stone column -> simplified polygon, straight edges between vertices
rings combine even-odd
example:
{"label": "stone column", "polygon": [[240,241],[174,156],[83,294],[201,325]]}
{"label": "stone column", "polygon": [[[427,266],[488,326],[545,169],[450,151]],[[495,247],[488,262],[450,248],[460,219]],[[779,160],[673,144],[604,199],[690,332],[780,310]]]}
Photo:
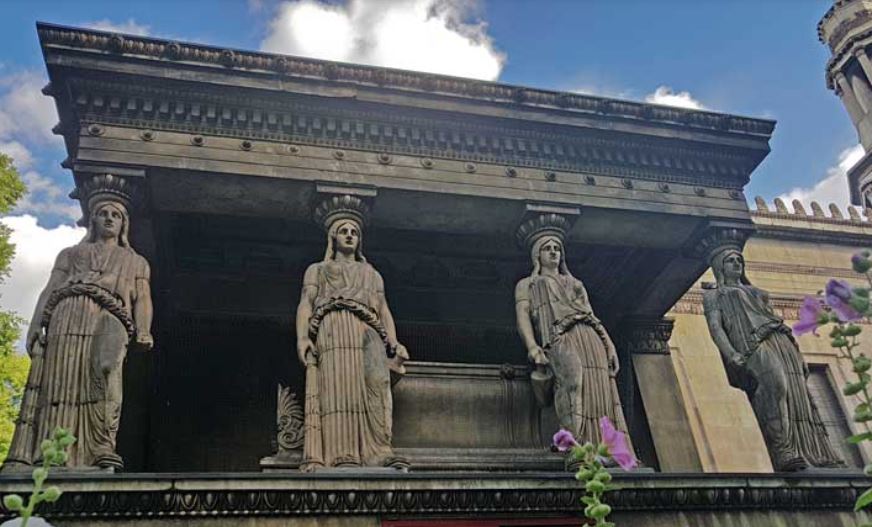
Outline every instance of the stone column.
{"label": "stone column", "polygon": [[[642,411],[647,419],[651,439],[661,470],[665,472],[702,472],[703,468],[698,450],[694,441],[687,410],[670,354],[669,340],[673,330],[673,319],[666,318],[633,316],[623,319],[619,330],[624,381],[621,397],[631,428],[631,434],[638,438],[642,435]],[[642,402],[642,409],[634,402],[636,389]]]}
{"label": "stone column", "polygon": [[837,85],[837,93],[840,97],[848,112],[853,124],[857,126],[864,116],[864,112],[846,76],[840,71],[836,73],[835,78]]}
{"label": "stone column", "polygon": [[854,93],[865,113],[869,113],[872,108],[872,87],[870,87],[868,80],[862,71],[851,71],[845,76],[847,76]]}
{"label": "stone column", "polygon": [[860,65],[864,73],[868,84],[872,78],[872,63],[866,53],[864,48],[857,48],[853,54],[856,59]]}

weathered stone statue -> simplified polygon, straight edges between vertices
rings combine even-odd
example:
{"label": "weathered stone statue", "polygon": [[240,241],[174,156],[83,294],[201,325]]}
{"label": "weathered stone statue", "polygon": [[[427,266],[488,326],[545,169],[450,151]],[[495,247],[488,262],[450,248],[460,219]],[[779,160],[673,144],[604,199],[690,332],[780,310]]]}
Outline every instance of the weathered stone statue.
{"label": "weathered stone statue", "polygon": [[408,465],[392,453],[392,413],[391,370],[402,372],[402,363],[409,355],[397,339],[393,317],[386,301],[382,277],[365,259],[362,249],[362,229],[365,206],[358,198],[351,196],[336,196],[321,205],[320,210],[327,232],[327,247],[323,261],[311,265],[305,273],[296,322],[298,357],[306,366],[306,405],[303,471],[311,471],[323,467],[388,466],[405,469]]}
{"label": "weathered stone statue", "polygon": [[147,351],[154,345],[150,331],[153,312],[150,291],[148,262],[134,251],[128,240],[129,220],[129,190],[125,180],[109,175],[93,177],[79,191],[87,201],[89,224],[86,238],[78,244],[59,252],[47,285],[40,295],[27,335],[27,349],[32,358],[27,389],[7,462],[8,466],[33,464],[39,460],[41,442],[50,436],[56,427],[65,427],[78,438],[69,451],[68,466],[118,469],[124,465],[116,450],[116,435],[119,427],[122,399],[122,366],[130,344]]}
{"label": "weathered stone statue", "polygon": [[773,312],[768,303],[768,293],[753,286],[746,277],[742,253],[737,248],[725,247],[712,253],[710,263],[717,281],[717,287],[704,291],[704,310],[711,335],[719,350],[731,385],[747,392],[767,446],[775,471],[794,471],[810,466],[826,467],[843,466],[843,462],[832,446],[817,409],[810,397],[806,382],[809,371],[790,329]]}
{"label": "weathered stone statue", "polygon": [[617,391],[615,376],[618,370],[618,359],[614,345],[602,324],[594,315],[583,283],[571,274],[566,264],[562,234],[559,230],[547,229],[529,237],[527,243],[530,248],[533,270],[530,276],[521,280],[515,290],[516,312],[518,329],[528,351],[528,358],[535,364],[534,383],[553,377],[553,402],[561,427],[572,432],[579,442],[590,441],[596,445],[600,441],[598,420],[606,415],[626,434],[627,429]]}

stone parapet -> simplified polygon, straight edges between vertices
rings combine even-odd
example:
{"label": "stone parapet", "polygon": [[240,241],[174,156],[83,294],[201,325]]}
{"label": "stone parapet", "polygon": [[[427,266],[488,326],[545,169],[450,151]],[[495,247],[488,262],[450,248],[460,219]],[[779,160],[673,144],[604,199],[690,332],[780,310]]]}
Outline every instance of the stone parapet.
{"label": "stone parapet", "polygon": [[[352,522],[356,519],[440,519],[473,515],[477,518],[502,515],[541,517],[580,515],[583,507],[579,500],[584,488],[568,473],[500,474],[476,472],[453,474],[395,474],[335,471],[310,474],[256,474],[234,473],[203,474],[55,475],[51,479],[65,491],[58,502],[44,505],[43,514],[50,520],[62,525],[94,525],[101,521],[108,525],[164,525],[172,520],[199,521],[204,525],[223,525],[249,518],[295,521],[316,517],[323,521],[332,516],[334,522]],[[638,520],[619,523],[623,525],[649,525],[660,514],[723,514],[760,515],[770,520],[757,525],[774,525],[780,518],[799,512],[831,519],[825,525],[842,525],[838,518],[852,510],[857,495],[869,484],[863,474],[825,473],[810,475],[754,475],[742,474],[682,476],[640,472],[615,475],[620,489],[608,495],[616,513],[614,519],[631,518],[644,511]],[[0,494],[27,491],[29,476],[0,476]],[[9,515],[2,511],[0,519]]]}

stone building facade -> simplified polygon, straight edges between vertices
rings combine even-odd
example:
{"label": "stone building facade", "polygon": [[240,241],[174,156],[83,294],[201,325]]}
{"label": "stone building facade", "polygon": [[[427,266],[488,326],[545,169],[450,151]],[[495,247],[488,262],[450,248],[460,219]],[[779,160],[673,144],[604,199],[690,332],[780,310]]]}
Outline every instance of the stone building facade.
{"label": "stone building facade", "polygon": [[[51,83],[43,90],[57,102],[67,158],[86,215],[87,188],[94,178],[122,178],[130,188],[130,242],[151,265],[154,352],[128,355],[124,370],[124,403],[117,447],[127,473],[75,472],[60,475],[66,494],[45,511],[59,525],[316,525],[574,525],[579,522],[581,489],[548,444],[558,422],[553,408],[537,406],[527,354],[516,332],[515,283],[530,274],[531,255],[515,243],[537,228],[556,230],[573,275],[582,281],[603,330],[612,336],[620,365],[615,387],[643,470],[620,476],[621,489],[610,495],[619,525],[768,525],[778,522],[852,526],[852,503],[866,480],[857,470],[835,470],[813,475],[774,473],[745,395],[729,386],[700,310],[709,252],[720,244],[745,245],[748,272],[787,321],[794,318],[801,296],[819,290],[828,276],[848,277],[849,255],[872,239],[872,226],[853,211],[790,212],[781,204],[749,210],[743,189],[769,150],[773,121],[396,70],[289,57],[39,23],[38,31]],[[393,448],[412,466],[409,473],[358,470],[301,473],[306,375],[296,356],[294,317],[308,264],[327,259],[318,222],[354,202],[354,217],[364,232],[366,260],[380,273],[396,324],[396,339],[410,351],[404,377],[393,386]],[[829,351],[825,340],[802,338],[802,348],[813,369],[813,394],[833,435],[845,432],[849,403],[839,395],[847,370]],[[0,474],[0,493],[22,490],[26,476]],[[850,451],[850,464],[862,463],[870,452]]]}

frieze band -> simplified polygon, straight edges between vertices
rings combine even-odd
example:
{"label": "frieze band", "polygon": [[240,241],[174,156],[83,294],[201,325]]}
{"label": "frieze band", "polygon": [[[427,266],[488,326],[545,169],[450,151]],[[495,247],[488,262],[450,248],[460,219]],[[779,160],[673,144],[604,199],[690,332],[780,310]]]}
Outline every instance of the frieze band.
{"label": "frieze band", "polygon": [[[584,492],[582,486],[570,485],[572,476],[514,476],[512,481],[479,474],[474,476],[485,484],[478,488],[457,488],[469,474],[442,480],[427,478],[346,478],[289,479],[285,476],[255,479],[263,485],[251,481],[226,479],[223,489],[212,489],[208,481],[196,478],[156,477],[149,482],[158,486],[166,485],[166,490],[135,490],[122,483],[82,479],[89,490],[66,490],[58,503],[45,504],[44,515],[51,519],[189,518],[194,517],[352,515],[434,515],[502,513],[557,513],[580,512],[583,507],[579,500]],[[620,490],[611,493],[609,502],[616,511],[721,510],[851,510],[863,476],[822,477],[818,486],[798,484],[790,479],[773,476],[759,476],[732,478],[638,475],[622,477]],[[75,486],[74,479],[69,479],[65,488]],[[3,509],[0,518],[9,516]]]}

